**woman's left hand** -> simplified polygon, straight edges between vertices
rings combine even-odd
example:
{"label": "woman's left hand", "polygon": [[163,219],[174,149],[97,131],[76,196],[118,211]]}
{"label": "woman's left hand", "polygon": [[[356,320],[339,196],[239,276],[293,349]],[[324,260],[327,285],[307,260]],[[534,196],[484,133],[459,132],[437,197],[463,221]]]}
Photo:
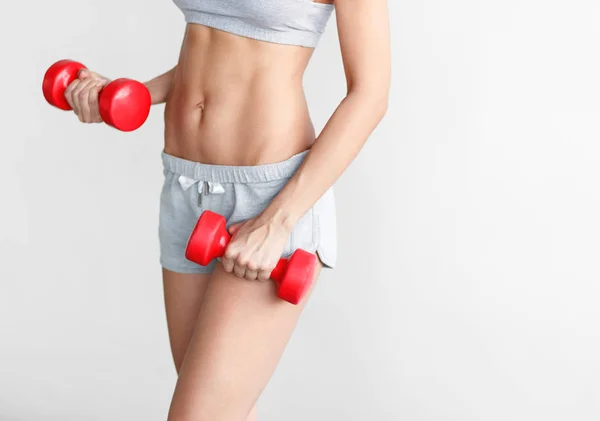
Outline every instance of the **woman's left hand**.
{"label": "woman's left hand", "polygon": [[255,217],[230,226],[229,231],[232,237],[225,251],[222,261],[225,271],[250,280],[266,281],[280,259],[291,231],[285,224],[259,215]]}

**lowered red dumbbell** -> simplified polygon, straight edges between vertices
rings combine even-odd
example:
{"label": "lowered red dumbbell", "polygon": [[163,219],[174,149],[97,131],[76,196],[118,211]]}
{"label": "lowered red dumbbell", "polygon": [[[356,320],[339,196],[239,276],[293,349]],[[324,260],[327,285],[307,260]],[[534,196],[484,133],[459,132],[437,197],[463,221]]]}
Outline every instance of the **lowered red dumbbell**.
{"label": "lowered red dumbbell", "polygon": [[[298,248],[289,259],[281,258],[269,277],[278,284],[278,297],[293,304],[298,304],[312,285],[317,256]],[[211,211],[204,211],[200,217],[191,235],[187,246],[185,255],[188,260],[203,265],[208,265],[213,259],[223,256],[231,237],[226,228],[226,221],[224,217]]]}
{"label": "lowered red dumbbell", "polygon": [[[100,115],[105,123],[121,131],[133,131],[140,127],[146,120],[149,114],[151,105],[151,96],[144,84],[134,80],[122,78],[113,81],[106,85],[99,94],[99,107]],[[72,110],[64,96],[65,90],[77,78],[80,71],[86,68],[83,64],[69,60],[61,60],[52,65],[45,74],[42,87],[45,99],[52,105],[63,110]]]}

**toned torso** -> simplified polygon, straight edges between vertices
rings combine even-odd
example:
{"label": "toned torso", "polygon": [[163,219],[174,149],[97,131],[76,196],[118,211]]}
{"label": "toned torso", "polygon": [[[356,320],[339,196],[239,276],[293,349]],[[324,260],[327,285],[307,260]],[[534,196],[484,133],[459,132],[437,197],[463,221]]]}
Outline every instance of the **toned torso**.
{"label": "toned torso", "polygon": [[281,161],[310,147],[315,138],[315,132],[310,119],[302,85],[302,77],[313,50],[297,46],[269,43],[242,37],[199,25],[188,24],[186,30],[179,61],[174,74],[165,109],[165,152],[189,160],[210,164],[235,165],[254,165]]}

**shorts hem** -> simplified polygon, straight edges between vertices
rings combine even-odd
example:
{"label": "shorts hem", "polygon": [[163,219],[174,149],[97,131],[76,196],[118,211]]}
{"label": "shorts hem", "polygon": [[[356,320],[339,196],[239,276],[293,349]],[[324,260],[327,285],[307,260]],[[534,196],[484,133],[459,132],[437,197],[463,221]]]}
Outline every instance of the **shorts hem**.
{"label": "shorts hem", "polygon": [[186,274],[208,274],[214,272],[214,265],[206,266],[200,266],[196,267],[186,266],[178,264],[166,262],[161,259],[160,264],[163,268],[172,272]]}
{"label": "shorts hem", "polygon": [[315,253],[321,263],[323,268],[330,269],[334,269],[335,267],[335,263],[328,259],[324,257],[322,251],[317,249]]}

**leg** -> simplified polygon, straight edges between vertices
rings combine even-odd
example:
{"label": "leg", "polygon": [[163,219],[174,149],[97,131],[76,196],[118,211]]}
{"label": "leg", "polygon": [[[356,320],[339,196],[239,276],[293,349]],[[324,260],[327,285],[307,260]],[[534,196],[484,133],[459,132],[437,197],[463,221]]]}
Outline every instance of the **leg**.
{"label": "leg", "polygon": [[165,306],[170,344],[176,370],[178,374],[179,372],[191,337],[195,326],[199,308],[211,274],[186,274],[173,272],[163,268],[163,282]]}
{"label": "leg", "polygon": [[[208,284],[198,316],[196,327],[181,369],[169,414],[168,421],[241,421],[246,420],[259,396],[270,378],[296,325],[307,298],[299,306],[294,306],[277,298],[273,282],[248,281],[226,273],[219,263]],[[320,269],[320,264],[314,278],[316,279]]]}
{"label": "leg", "polygon": [[[185,274],[173,272],[163,269],[163,281],[165,305],[171,349],[177,373],[179,373],[195,326],[199,309],[211,274]],[[256,420],[256,408],[253,408],[247,421],[252,421]]]}

